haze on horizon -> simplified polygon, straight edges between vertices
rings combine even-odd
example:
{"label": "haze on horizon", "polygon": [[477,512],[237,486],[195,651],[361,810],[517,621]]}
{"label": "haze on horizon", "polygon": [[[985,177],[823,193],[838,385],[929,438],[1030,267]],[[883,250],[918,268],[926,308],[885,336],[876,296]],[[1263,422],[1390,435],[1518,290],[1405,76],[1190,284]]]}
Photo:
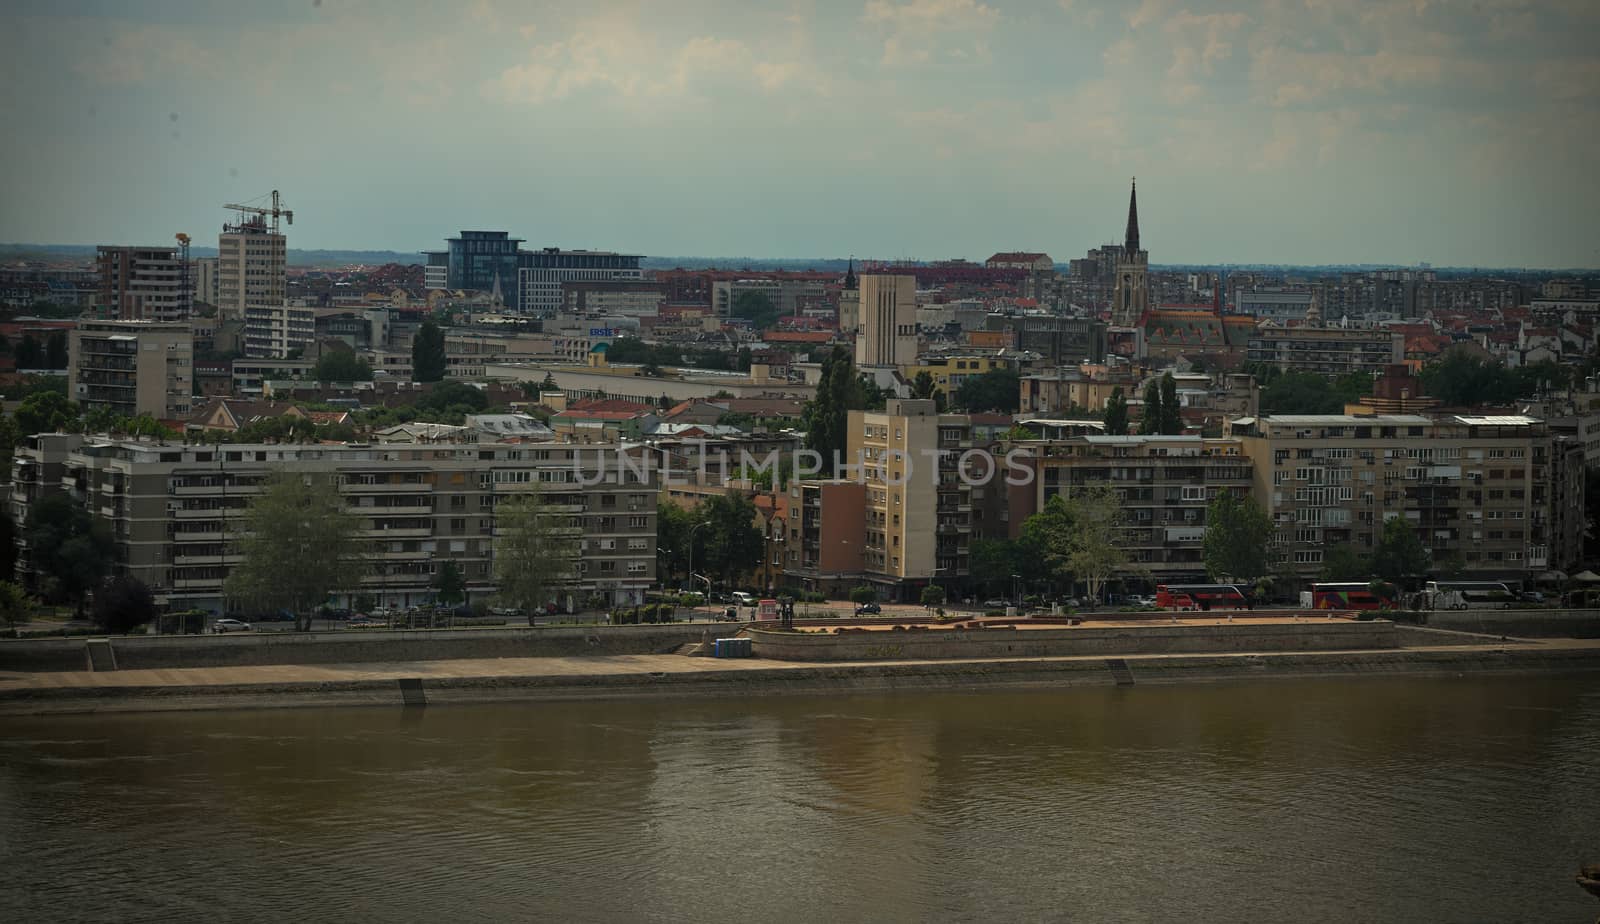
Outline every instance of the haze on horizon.
{"label": "haze on horizon", "polygon": [[1142,236],[1155,263],[1429,263],[1442,266],[1600,267],[1600,192],[1591,163],[1600,142],[1600,5],[1588,0],[1181,2],[910,0],[542,4],[481,1],[470,5],[318,0],[224,8],[190,0],[142,4],[22,0],[0,14],[7,132],[0,240],[82,244],[168,242],[180,230],[209,245],[227,214],[220,206],[279,189],[296,216],[290,248],[422,250],[465,228],[509,230],[532,246],[610,249],[665,256],[984,258],[996,250],[1042,250],[1063,261],[1121,236],[1129,176],[1139,176]]}

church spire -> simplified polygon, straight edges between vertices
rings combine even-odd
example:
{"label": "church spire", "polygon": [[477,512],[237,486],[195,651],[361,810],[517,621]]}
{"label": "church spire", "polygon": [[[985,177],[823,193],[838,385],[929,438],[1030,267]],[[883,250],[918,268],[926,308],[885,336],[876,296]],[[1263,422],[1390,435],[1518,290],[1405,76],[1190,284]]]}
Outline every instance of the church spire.
{"label": "church spire", "polygon": [[844,290],[853,290],[857,289],[857,281],[853,267],[853,254],[849,262],[843,286]]}
{"label": "church spire", "polygon": [[1124,249],[1126,259],[1131,261],[1135,259],[1140,249],[1135,178],[1131,187],[1129,208]]}

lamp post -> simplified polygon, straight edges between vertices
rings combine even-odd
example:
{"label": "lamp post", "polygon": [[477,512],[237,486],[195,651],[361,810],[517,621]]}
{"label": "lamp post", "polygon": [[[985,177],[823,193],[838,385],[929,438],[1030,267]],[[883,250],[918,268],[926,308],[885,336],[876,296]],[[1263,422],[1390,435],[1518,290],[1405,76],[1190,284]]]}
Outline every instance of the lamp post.
{"label": "lamp post", "polygon": [[[702,521],[691,526],[687,533],[688,541],[688,578],[690,586],[690,594],[694,593],[694,579],[695,577],[693,569],[694,553],[694,534],[700,528],[706,525],[706,522]],[[709,580],[708,582],[708,600],[709,598]]]}

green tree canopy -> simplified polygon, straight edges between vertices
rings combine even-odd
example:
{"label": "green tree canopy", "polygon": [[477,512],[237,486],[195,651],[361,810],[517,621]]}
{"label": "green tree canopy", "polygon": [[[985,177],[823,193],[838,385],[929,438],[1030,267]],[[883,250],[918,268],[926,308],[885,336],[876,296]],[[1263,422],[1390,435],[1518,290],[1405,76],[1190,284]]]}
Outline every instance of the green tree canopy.
{"label": "green tree canopy", "polygon": [[762,532],[757,525],[757,515],[753,502],[748,496],[731,491],[705,499],[696,510],[696,518],[703,526],[697,530],[697,537],[704,540],[703,553],[696,556],[696,566],[717,575],[725,587],[759,566],[764,548]]}
{"label": "green tree canopy", "polygon": [[1414,526],[1403,516],[1396,516],[1386,521],[1373,556],[1374,569],[1380,578],[1405,586],[1410,579],[1422,576],[1427,572],[1430,562],[1430,553],[1418,535]]}
{"label": "green tree canopy", "polygon": [[159,613],[154,594],[150,587],[131,575],[121,575],[105,581],[95,592],[92,613],[95,624],[104,631],[111,634],[126,634],[136,628],[154,621]]}
{"label": "green tree canopy", "polygon": [[526,612],[531,626],[548,604],[554,602],[558,591],[576,578],[576,563],[580,556],[578,540],[582,528],[571,526],[566,515],[549,510],[541,494],[535,491],[505,501],[496,509],[495,570],[501,598]]}
{"label": "green tree canopy", "polygon": [[865,409],[866,402],[862,386],[849,353],[843,346],[836,345],[821,365],[821,377],[815,398],[808,402],[803,414],[806,431],[806,448],[821,455],[823,472],[830,477],[836,474],[847,448],[848,411]]}
{"label": "green tree canopy", "polygon": [[456,561],[446,559],[440,566],[433,582],[437,602],[446,606],[454,606],[465,602],[466,581]]}
{"label": "green tree canopy", "polygon": [[775,325],[781,315],[781,311],[766,293],[758,290],[746,289],[739,294],[730,309],[733,317],[750,321],[754,330],[763,331]]}
{"label": "green tree canopy", "polygon": [[876,588],[870,585],[859,585],[851,589],[850,594],[850,600],[858,606],[876,602],[878,598],[878,592]]}
{"label": "green tree canopy", "polygon": [[9,581],[0,581],[0,620],[4,621],[8,628],[14,629],[21,623],[29,621],[33,611],[32,601],[22,587]]}
{"label": "green tree canopy", "polygon": [[445,378],[448,370],[448,363],[444,333],[437,323],[430,318],[421,324],[413,339],[413,380],[419,382],[438,382]]}
{"label": "green tree canopy", "polygon": [[479,413],[488,408],[488,397],[484,391],[469,384],[456,380],[446,380],[438,383],[425,395],[418,399],[415,405],[417,410],[440,413],[450,411],[465,413]]}
{"label": "green tree canopy", "polygon": [[332,350],[320,356],[314,368],[313,375],[318,382],[343,382],[370,381],[373,377],[372,367],[366,360],[349,351],[339,350]]}
{"label": "green tree canopy", "polygon": [[1128,427],[1128,408],[1125,396],[1120,386],[1113,388],[1112,392],[1106,403],[1104,418],[1106,434],[1117,436],[1126,435]]}
{"label": "green tree canopy", "polygon": [[58,432],[68,430],[76,423],[78,415],[77,407],[62,394],[52,391],[41,391],[33,394],[23,400],[16,410],[14,418],[19,436],[23,438],[40,433]]}
{"label": "green tree canopy", "polygon": [[1014,368],[992,369],[977,376],[968,376],[957,388],[953,402],[954,406],[969,412],[979,412],[992,411],[1006,413],[1016,413],[1020,406],[1020,375]]}
{"label": "green tree canopy", "polygon": [[1085,583],[1089,598],[1101,600],[1105,583],[1128,565],[1128,555],[1121,543],[1120,531],[1123,523],[1123,505],[1119,493],[1107,484],[1075,488],[1067,503],[1073,527],[1069,537],[1067,565],[1073,574]]}
{"label": "green tree canopy", "polygon": [[226,594],[259,610],[287,609],[295,615],[297,631],[309,631],[312,613],[337,591],[358,591],[371,549],[363,534],[365,521],[350,511],[335,481],[329,477],[281,469],[268,478],[260,494],[252,498],[240,524],[240,533],[229,540],[242,558],[227,577]]}
{"label": "green tree canopy", "polygon": [[946,592],[943,586],[936,584],[930,584],[923,587],[920,597],[920,601],[923,606],[930,608],[943,606],[946,601]]}
{"label": "green tree canopy", "polygon": [[1181,404],[1177,394],[1176,381],[1171,373],[1167,372],[1160,378],[1160,390],[1161,402],[1159,420],[1159,432],[1164,435],[1174,435],[1181,434],[1183,427],[1181,416]]}
{"label": "green tree canopy", "polygon": [[1321,580],[1329,582],[1349,582],[1369,580],[1373,574],[1373,559],[1347,543],[1339,543],[1325,549],[1322,568],[1320,574]]}
{"label": "green tree canopy", "polygon": [[108,523],[95,517],[77,501],[62,493],[52,493],[43,497],[30,508],[25,530],[33,565],[36,571],[49,581],[48,591],[51,596],[74,604],[80,611],[89,589],[95,587],[110,570],[115,552],[115,544]]}
{"label": "green tree canopy", "polygon": [[1251,496],[1236,497],[1232,491],[1222,490],[1208,505],[1203,546],[1203,556],[1207,571],[1213,580],[1227,579],[1243,583],[1253,583],[1270,572],[1270,544],[1274,531],[1271,518]]}
{"label": "green tree canopy", "polygon": [[1159,381],[1153,380],[1146,384],[1144,391],[1138,433],[1142,435],[1152,435],[1159,434],[1162,418],[1162,399]]}

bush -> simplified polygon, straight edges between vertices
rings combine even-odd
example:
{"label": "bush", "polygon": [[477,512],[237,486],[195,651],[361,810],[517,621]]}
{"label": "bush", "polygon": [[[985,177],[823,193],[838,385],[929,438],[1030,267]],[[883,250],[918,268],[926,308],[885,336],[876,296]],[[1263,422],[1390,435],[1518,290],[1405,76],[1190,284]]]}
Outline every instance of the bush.
{"label": "bush", "polygon": [[1004,611],[1000,610],[989,610],[984,613],[984,617],[1003,617],[1006,615]]}

